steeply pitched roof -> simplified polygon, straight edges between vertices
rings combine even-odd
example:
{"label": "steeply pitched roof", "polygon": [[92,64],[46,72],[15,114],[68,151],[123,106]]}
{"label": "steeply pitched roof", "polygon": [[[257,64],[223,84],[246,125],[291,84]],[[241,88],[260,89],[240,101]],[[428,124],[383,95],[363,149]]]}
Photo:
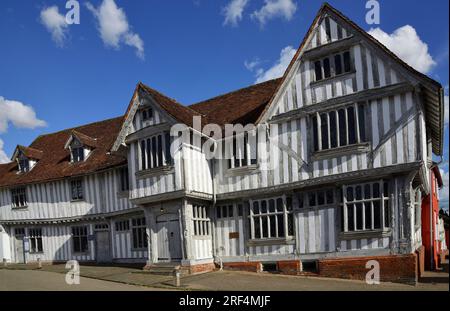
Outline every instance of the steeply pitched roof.
{"label": "steeply pitched roof", "polygon": [[94,148],[97,146],[97,138],[90,137],[74,129],[74,130],[71,131],[71,136],[74,137],[80,141],[83,145]]}
{"label": "steeply pitched roof", "polygon": [[430,124],[433,148],[433,152],[438,155],[442,155],[443,149],[443,130],[444,126],[443,89],[441,84],[428,76],[416,70],[401,59],[380,42],[339,11],[329,4],[325,2],[321,7],[302,41],[293,58],[289,64],[278,86],[269,102],[257,120],[259,122],[274,100],[276,95],[286,79],[292,67],[306,46],[307,40],[315,28],[316,24],[325,13],[329,13],[336,16],[355,30],[363,37],[380,49],[385,53],[392,58],[405,69],[420,80],[426,88],[424,93],[426,98],[425,102],[427,123]]}
{"label": "steeply pitched roof", "polygon": [[160,106],[163,109],[173,118],[189,126],[192,126],[194,116],[198,116],[202,117],[201,113],[198,112],[190,108],[179,103],[175,100],[146,85],[142,83],[139,83],[140,87],[145,91],[152,96],[152,97]]}
{"label": "steeply pitched roof", "polygon": [[[90,173],[125,163],[126,159],[116,155],[109,154],[109,150],[117,135],[123,121],[123,117],[111,119],[82,126],[72,129],[68,129],[55,133],[39,136],[30,146],[27,150],[39,150],[43,152],[41,158],[30,172],[17,174],[17,163],[13,162],[0,165],[0,187],[5,186],[12,186],[37,182],[47,181]],[[65,144],[73,130],[84,135],[97,138],[97,145],[88,158],[84,162],[76,163],[70,163],[70,157],[69,150],[64,149]]]}

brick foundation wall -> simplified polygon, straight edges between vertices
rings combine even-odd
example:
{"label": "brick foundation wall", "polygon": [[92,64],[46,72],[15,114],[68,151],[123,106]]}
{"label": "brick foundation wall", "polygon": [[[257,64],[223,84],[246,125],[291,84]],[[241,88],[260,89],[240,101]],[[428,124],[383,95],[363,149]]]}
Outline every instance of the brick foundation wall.
{"label": "brick foundation wall", "polygon": [[189,273],[192,274],[202,273],[207,272],[214,271],[216,268],[214,263],[206,263],[208,264],[203,264],[193,265],[189,266]]}
{"label": "brick foundation wall", "polygon": [[297,275],[300,274],[301,270],[301,262],[298,260],[294,260],[290,261],[278,261],[277,264],[277,271],[283,274],[293,275]]}
{"label": "brick foundation wall", "polygon": [[259,262],[229,262],[223,264],[223,268],[226,270],[245,271],[255,272],[259,272],[262,271],[262,264]]}
{"label": "brick foundation wall", "polygon": [[341,278],[359,280],[365,280],[367,272],[371,270],[366,268],[366,263],[370,260],[377,260],[380,265],[380,282],[392,282],[414,284],[417,282],[418,266],[417,254],[410,254],[406,255],[377,256],[371,257],[345,258],[328,259],[318,260],[319,275],[325,277]]}

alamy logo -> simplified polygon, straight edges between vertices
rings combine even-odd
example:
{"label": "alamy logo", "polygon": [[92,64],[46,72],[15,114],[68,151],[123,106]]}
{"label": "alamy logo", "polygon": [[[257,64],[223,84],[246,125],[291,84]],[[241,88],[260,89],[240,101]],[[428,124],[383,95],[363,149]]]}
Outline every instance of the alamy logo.
{"label": "alamy logo", "polygon": [[80,283],[80,267],[78,261],[74,260],[69,260],[66,264],[65,268],[70,270],[66,273],[65,280],[68,285],[79,285]]}
{"label": "alamy logo", "polygon": [[370,285],[379,285],[380,283],[380,266],[378,261],[374,260],[371,260],[366,263],[366,269],[370,269],[371,270],[367,272],[366,277],[366,283]]}
{"label": "alamy logo", "polygon": [[65,6],[68,11],[65,16],[66,23],[69,25],[78,24],[76,25],[80,24],[80,5],[78,1],[74,0],[70,0],[66,2],[66,6]]}
{"label": "alamy logo", "polygon": [[373,24],[379,25],[380,23],[380,5],[378,1],[376,0],[370,0],[366,2],[366,9],[370,10],[366,13],[366,23],[370,25],[375,25]]}

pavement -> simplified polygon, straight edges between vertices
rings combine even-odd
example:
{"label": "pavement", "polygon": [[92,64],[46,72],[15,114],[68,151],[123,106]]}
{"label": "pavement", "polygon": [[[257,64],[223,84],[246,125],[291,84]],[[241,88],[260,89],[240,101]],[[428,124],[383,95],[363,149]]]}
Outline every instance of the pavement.
{"label": "pavement", "polygon": [[414,286],[394,283],[382,283],[378,285],[369,285],[362,281],[300,276],[289,276],[276,274],[229,271],[219,271],[195,275],[189,275],[181,278],[181,287],[177,288],[173,287],[173,280],[171,276],[158,275],[152,274],[137,267],[85,266],[80,267],[81,280],[80,285],[66,285],[65,280],[66,269],[64,265],[45,265],[39,270],[36,265],[11,265],[7,267],[0,267],[0,290],[85,290],[89,291],[98,290],[182,290],[242,291],[389,291],[449,291],[449,274],[444,272],[428,272],[418,285]]}

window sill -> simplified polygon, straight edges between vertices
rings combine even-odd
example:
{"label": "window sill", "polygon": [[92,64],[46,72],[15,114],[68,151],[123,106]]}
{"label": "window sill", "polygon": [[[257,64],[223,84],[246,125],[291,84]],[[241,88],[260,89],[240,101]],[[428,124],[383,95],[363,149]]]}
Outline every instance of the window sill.
{"label": "window sill", "polygon": [[172,165],[168,166],[163,166],[145,170],[142,170],[135,173],[136,178],[141,179],[145,178],[150,177],[167,174],[172,173],[174,169],[174,166]]}
{"label": "window sill", "polygon": [[44,255],[44,252],[42,251],[40,252],[30,252],[31,255]]}
{"label": "window sill", "polygon": [[325,150],[317,151],[312,155],[312,159],[313,161],[326,159],[331,158],[348,155],[357,154],[368,152],[369,152],[370,148],[370,144],[368,143],[357,143],[359,144],[354,144],[341,147],[334,148]]}
{"label": "window sill", "polygon": [[20,211],[27,210],[28,208],[28,206],[24,206],[20,207],[12,207],[12,210],[15,211]]}
{"label": "window sill", "polygon": [[73,203],[77,203],[84,202],[86,201],[83,199],[73,199],[69,202]]}
{"label": "window sill", "polygon": [[351,71],[343,73],[317,81],[314,81],[310,83],[310,87],[315,87],[319,86],[323,84],[326,84],[335,80],[339,80],[343,78],[345,78],[347,79],[356,74],[356,70],[351,70]]}
{"label": "window sill", "polygon": [[295,240],[294,237],[289,237],[287,238],[276,238],[258,239],[254,239],[248,240],[248,245],[251,246],[258,246],[277,245],[290,245],[295,244]]}
{"label": "window sill", "polygon": [[242,166],[244,167],[231,168],[227,169],[226,175],[231,177],[232,176],[244,175],[248,174],[257,173],[259,172],[259,165],[257,164],[252,164],[254,165]]}
{"label": "window sill", "polygon": [[132,252],[143,251],[147,251],[147,248],[132,248],[131,250]]}
{"label": "window sill", "polygon": [[391,236],[391,230],[389,229],[381,229],[377,230],[368,230],[364,231],[348,232],[341,232],[340,235],[340,239],[343,240],[361,239],[364,238],[382,238]]}

